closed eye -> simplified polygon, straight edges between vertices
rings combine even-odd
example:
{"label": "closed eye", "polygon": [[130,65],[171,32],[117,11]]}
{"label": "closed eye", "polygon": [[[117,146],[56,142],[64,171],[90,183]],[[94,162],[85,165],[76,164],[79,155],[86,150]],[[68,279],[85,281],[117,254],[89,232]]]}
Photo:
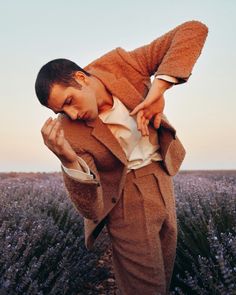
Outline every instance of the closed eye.
{"label": "closed eye", "polygon": [[[65,105],[70,105],[72,101],[72,97],[69,97],[65,99],[63,104],[61,108],[62,110],[64,106]],[[62,113],[64,113],[64,111],[54,111],[55,114]]]}
{"label": "closed eye", "polygon": [[69,98],[67,99],[65,104],[69,105],[71,103],[72,99],[73,98]]}

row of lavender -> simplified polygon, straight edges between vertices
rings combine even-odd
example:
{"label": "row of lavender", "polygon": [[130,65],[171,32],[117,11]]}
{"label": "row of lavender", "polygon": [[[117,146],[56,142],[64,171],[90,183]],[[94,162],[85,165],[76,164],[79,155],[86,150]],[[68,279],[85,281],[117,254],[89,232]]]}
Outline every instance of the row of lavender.
{"label": "row of lavender", "polygon": [[182,172],[175,177],[175,187],[177,208],[178,224],[179,231],[177,249],[177,254],[172,283],[173,294],[204,294],[227,295],[236,294],[236,171],[200,171],[198,172]]}
{"label": "row of lavender", "polygon": [[[7,174],[1,173],[0,179],[0,294],[64,294],[68,295],[79,294],[102,294],[95,286],[98,286],[111,275],[109,266],[104,265],[98,267],[98,260],[110,246],[106,233],[99,239],[93,251],[87,251],[84,246],[83,222],[73,206],[67,198],[61,175],[57,173],[48,174],[44,173],[31,174],[23,173],[13,173]],[[171,287],[171,294],[236,294],[236,193],[236,171],[228,172],[181,172],[174,178],[179,232],[176,260]],[[103,294],[111,294],[108,290]]]}

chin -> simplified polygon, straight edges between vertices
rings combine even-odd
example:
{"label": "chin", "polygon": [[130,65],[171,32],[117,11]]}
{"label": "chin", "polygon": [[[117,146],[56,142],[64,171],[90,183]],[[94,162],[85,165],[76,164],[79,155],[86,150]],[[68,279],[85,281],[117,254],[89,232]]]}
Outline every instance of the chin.
{"label": "chin", "polygon": [[98,116],[99,115],[91,117],[90,116],[89,120],[92,121],[96,120]]}
{"label": "chin", "polygon": [[99,116],[97,115],[99,114],[95,113],[90,114],[92,113],[88,114],[87,115],[86,121],[92,121],[97,120],[95,119]]}
{"label": "chin", "polygon": [[98,116],[98,112],[93,112],[91,116],[90,116],[92,120],[95,120]]}

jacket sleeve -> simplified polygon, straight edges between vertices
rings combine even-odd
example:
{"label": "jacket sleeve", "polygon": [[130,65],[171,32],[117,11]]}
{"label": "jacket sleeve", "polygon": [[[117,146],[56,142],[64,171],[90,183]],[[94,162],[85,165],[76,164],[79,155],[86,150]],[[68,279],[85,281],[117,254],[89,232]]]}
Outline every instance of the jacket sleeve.
{"label": "jacket sleeve", "polygon": [[177,78],[179,83],[183,83],[187,81],[191,74],[193,67],[201,53],[204,44],[208,33],[208,29],[206,25],[198,21],[194,20],[192,21],[184,22],[168,32],[146,45],[140,47],[129,52],[131,59],[133,59],[142,75],[147,76],[168,75]]}
{"label": "jacket sleeve", "polygon": [[86,163],[81,157],[77,157],[77,159],[83,170],[83,171],[76,169],[68,168],[61,164],[61,169],[63,169],[67,174],[73,178],[76,178],[78,180],[90,180],[94,178],[93,174],[90,173],[90,171],[89,167]]}
{"label": "jacket sleeve", "polygon": [[86,162],[90,169],[90,171],[93,175],[94,179],[84,180],[79,179],[75,177],[69,175],[64,171],[62,165],[61,168],[65,186],[68,192],[70,198],[74,206],[79,212],[82,216],[88,219],[97,220],[102,213],[104,208],[103,199],[102,188],[100,184],[100,178],[92,156],[89,153],[85,152],[78,153],[78,150],[77,152],[78,156],[82,158]]}

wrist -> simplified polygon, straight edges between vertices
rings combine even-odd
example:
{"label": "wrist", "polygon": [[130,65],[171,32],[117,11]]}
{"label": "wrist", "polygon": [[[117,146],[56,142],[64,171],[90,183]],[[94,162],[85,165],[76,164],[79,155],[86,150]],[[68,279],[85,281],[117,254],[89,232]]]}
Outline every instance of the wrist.
{"label": "wrist", "polygon": [[172,84],[173,83],[158,79],[154,79],[154,80],[145,99],[149,100],[157,100],[161,98],[164,94],[164,92],[172,86]]}
{"label": "wrist", "polygon": [[156,85],[160,92],[160,93],[164,94],[165,91],[173,86],[173,83],[168,81],[157,78],[153,81],[155,81]]}

